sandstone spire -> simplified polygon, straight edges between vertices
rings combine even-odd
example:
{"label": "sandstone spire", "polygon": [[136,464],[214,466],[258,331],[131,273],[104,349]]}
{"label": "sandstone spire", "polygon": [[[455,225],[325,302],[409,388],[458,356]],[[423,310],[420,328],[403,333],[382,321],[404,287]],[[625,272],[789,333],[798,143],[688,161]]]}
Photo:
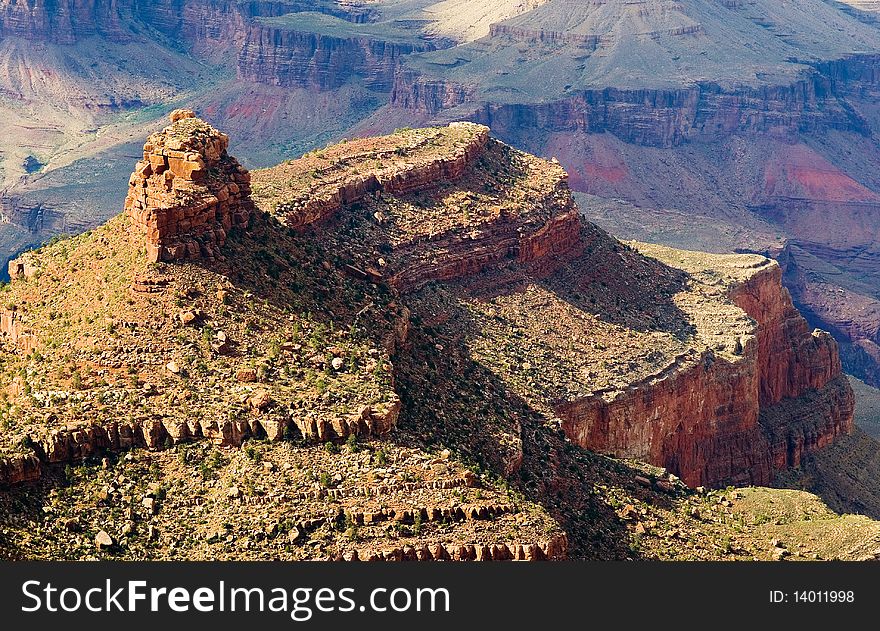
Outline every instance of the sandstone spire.
{"label": "sandstone spire", "polygon": [[145,238],[148,259],[153,262],[218,257],[230,229],[247,225],[253,206],[250,197],[250,175],[235,159],[227,154],[228,136],[197,117],[193,111],[180,109],[170,113],[171,125],[149,137],[144,146],[143,160],[138,162],[130,179],[125,211],[130,218],[137,233]]}

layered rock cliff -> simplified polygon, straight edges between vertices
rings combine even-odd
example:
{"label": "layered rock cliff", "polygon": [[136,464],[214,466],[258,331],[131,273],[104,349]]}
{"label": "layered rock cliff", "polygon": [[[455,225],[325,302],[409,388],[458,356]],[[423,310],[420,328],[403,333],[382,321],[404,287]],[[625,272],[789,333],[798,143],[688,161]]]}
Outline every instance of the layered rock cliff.
{"label": "layered rock cliff", "polygon": [[[576,443],[611,453],[646,459],[669,467],[690,484],[768,484],[776,471],[799,465],[803,456],[830,443],[835,437],[852,431],[853,395],[841,370],[836,344],[828,333],[809,330],[806,322],[793,307],[787,291],[781,285],[781,269],[773,262],[756,260],[727,278],[729,300],[752,318],[755,326],[747,333],[736,336],[726,355],[724,337],[715,338],[721,343],[704,352],[678,357],[672,365],[623,391],[602,392],[556,407],[567,433]],[[652,245],[643,250],[675,265],[678,260]],[[716,336],[724,336],[721,322],[709,320]],[[726,263],[741,264],[719,259],[715,263],[724,275]],[[638,418],[651,418],[650,424],[637,423]],[[693,273],[699,268],[686,267]]]}
{"label": "layered rock cliff", "polygon": [[255,23],[248,28],[238,59],[238,72],[240,77],[261,83],[285,87],[303,87],[326,91],[337,88],[356,78],[372,90],[387,92],[391,90],[395,73],[403,56],[418,51],[433,50],[436,46],[432,42],[416,40],[406,41],[395,38],[383,39],[379,33],[371,34],[369,28],[353,26],[340,32],[322,32],[323,25],[316,26],[317,32],[309,29],[309,22],[303,18],[302,24],[295,16],[286,23],[275,22]]}
{"label": "layered rock cliff", "polygon": [[14,0],[4,0],[0,5],[0,35],[7,37],[22,37],[30,40],[64,44],[72,44],[84,38],[97,35],[115,42],[129,41],[132,36],[125,19],[130,15],[131,3],[126,0],[63,0],[57,2]]}
{"label": "layered rock cliff", "polygon": [[437,115],[447,108],[462,107],[473,121],[488,125],[503,137],[515,141],[530,133],[581,132],[595,134],[610,133],[626,142],[657,147],[672,147],[689,141],[710,142],[735,134],[765,134],[782,138],[834,129],[869,133],[868,122],[838,97],[854,85],[864,92],[876,89],[876,71],[880,58],[870,54],[823,65],[812,76],[788,84],[757,87],[744,86],[734,90],[709,82],[677,88],[651,89],[606,88],[569,91],[569,95],[546,102],[492,102],[491,97],[480,95],[479,83],[460,83],[408,70],[398,73],[392,91],[391,104],[421,114]]}

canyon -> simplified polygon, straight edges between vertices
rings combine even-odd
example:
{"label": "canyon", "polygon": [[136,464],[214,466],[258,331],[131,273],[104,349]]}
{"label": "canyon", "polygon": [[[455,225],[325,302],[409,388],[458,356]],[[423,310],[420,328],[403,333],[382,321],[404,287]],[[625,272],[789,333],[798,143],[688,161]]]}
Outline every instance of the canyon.
{"label": "canyon", "polygon": [[[13,282],[3,290],[7,310],[0,319],[4,377],[2,484],[11,490],[53,485],[59,473],[88,487],[90,464],[101,460],[103,469],[135,467],[146,458],[175,479],[177,512],[161,509],[167,495],[151,490],[116,537],[131,554],[141,554],[156,528],[173,532],[188,523],[179,516],[212,509],[249,525],[248,506],[284,512],[294,497],[298,507],[287,538],[266,526],[262,538],[285,558],[316,558],[301,542],[316,532],[355,531],[316,551],[319,558],[343,560],[542,560],[615,553],[579,523],[578,507],[596,500],[579,485],[590,479],[618,480],[625,495],[637,488],[684,498],[696,486],[762,485],[853,430],[853,392],[843,376],[834,338],[809,327],[790,302],[778,263],[758,255],[714,255],[617,240],[580,216],[561,164],[523,153],[491,137],[482,124],[459,123],[349,141],[249,174],[228,153],[229,137],[186,110],[174,110],[165,129],[149,137],[131,178],[125,212],[86,234],[57,241],[12,262]],[[211,470],[228,458],[250,458],[247,477],[232,472],[208,495],[196,480],[218,480]],[[640,473],[615,473],[588,451],[568,452],[567,441],[598,453],[646,462]],[[100,491],[96,515],[131,501],[120,481]],[[400,466],[412,462],[422,473],[387,479],[388,455]],[[217,538],[207,529],[187,555],[201,555]],[[553,508],[546,495],[567,494],[565,514]],[[508,502],[498,479],[523,489]],[[296,460],[297,481],[276,474]],[[256,494],[242,490],[257,484],[282,485]],[[493,474],[476,474],[466,463],[474,459]],[[199,461],[199,475],[172,474]]]}
{"label": "canyon", "polygon": [[[582,210],[618,236],[645,239],[643,225],[656,223],[660,211],[699,216],[697,224],[721,220],[751,237],[715,242],[708,227],[690,245],[715,251],[755,251],[777,258],[784,269],[784,282],[812,324],[829,329],[842,345],[847,370],[877,385],[875,235],[872,227],[877,213],[877,181],[872,172],[876,154],[877,24],[872,15],[817,2],[784,10],[762,3],[711,6],[707,3],[647,3],[639,18],[658,29],[646,37],[635,17],[616,3],[602,3],[566,23],[567,3],[556,1],[492,26],[488,37],[447,50],[413,55],[405,61],[392,90],[391,106],[429,122],[464,118],[490,126],[501,139],[540,155],[557,156],[572,174],[572,188],[590,195],[581,198]],[[680,228],[667,223],[649,238],[681,247]],[[601,211],[591,214],[592,196],[624,202],[625,218],[603,200]],[[822,35],[817,15],[828,24],[849,24],[841,37]],[[635,60],[653,50],[651,63],[639,67]],[[696,54],[705,56],[698,72],[690,63]]]}
{"label": "canyon", "polygon": [[[869,7],[812,0],[800,4],[688,2],[547,2],[493,3],[463,27],[461,3],[228,2],[217,0],[32,3],[0,0],[1,100],[9,106],[4,163],[0,245],[10,260],[0,339],[8,357],[0,479],[14,498],[53,488],[64,470],[85,498],[108,496],[80,507],[97,525],[130,494],[107,473],[160,478],[178,493],[173,505],[193,519],[213,509],[251,528],[250,502],[264,502],[278,524],[252,526],[284,558],[383,559],[625,558],[636,522],[657,557],[676,545],[625,506],[712,539],[687,512],[701,502],[693,488],[775,484],[815,465],[845,480],[826,456],[862,439],[853,425],[853,393],[843,371],[880,385],[880,320],[875,221],[880,202],[876,140],[880,31]],[[250,555],[206,529],[184,558]],[[482,506],[486,519],[456,519],[450,544],[431,515],[449,505]],[[149,549],[153,535],[123,534],[114,532],[128,558],[179,553]],[[158,512],[131,519],[131,527],[178,533],[180,526]],[[295,477],[296,519],[288,524],[277,469]],[[840,505],[862,513],[875,505],[858,489]],[[685,512],[671,516],[643,506],[642,494]],[[398,490],[382,477],[398,463],[409,463]],[[17,256],[57,232],[79,234]],[[316,532],[327,541],[310,552],[300,544]],[[94,546],[84,539],[69,553],[78,557]],[[358,527],[371,545],[355,545]],[[328,504],[344,499],[341,517]],[[240,163],[227,152],[231,135]],[[321,477],[339,469],[342,481]]]}
{"label": "canyon", "polygon": [[[244,140],[240,153],[246,166],[263,166],[335,138],[389,132],[396,126],[468,120],[489,126],[500,139],[540,156],[556,156],[568,170],[583,213],[619,236],[720,252],[755,251],[779,260],[785,285],[812,325],[829,330],[841,345],[846,370],[875,385],[880,384],[875,223],[879,196],[875,137],[879,34],[871,6],[854,2],[851,7],[819,0],[779,9],[774,3],[648,2],[637,17],[620,2],[598,3],[573,14],[568,0],[491,6],[464,29],[450,15],[466,8],[449,1],[417,7],[397,3],[272,2],[237,3],[197,0],[176,4],[133,1],[89,3],[70,1],[60,7],[9,1],[1,5],[0,26],[8,56],[34,67],[58,68],[54,75],[74,84],[55,88],[55,77],[34,83],[17,71],[4,79],[24,117],[9,126],[10,150],[4,164],[4,243],[9,256],[60,231],[73,232],[100,223],[119,202],[119,191],[98,180],[72,188],[93,155],[107,155],[114,163],[133,150],[121,141],[156,129],[157,113],[130,116],[173,100],[197,109]],[[82,84],[76,73],[58,66],[59,55],[74,55],[87,68],[99,42],[104,55],[141,60],[130,71],[138,79],[123,90],[108,70],[94,87]],[[54,124],[33,144],[33,121],[19,103],[56,103],[74,107],[76,124]],[[733,241],[716,240],[707,225],[720,221],[740,235]],[[696,214],[687,242],[670,218]],[[40,120],[71,120],[46,109],[38,114]],[[643,234],[659,217],[666,222],[658,233]],[[829,215],[839,218],[829,231],[818,229]],[[33,58],[35,43],[45,46],[48,57]],[[83,128],[103,131],[82,138]],[[80,200],[69,206],[73,190]]]}

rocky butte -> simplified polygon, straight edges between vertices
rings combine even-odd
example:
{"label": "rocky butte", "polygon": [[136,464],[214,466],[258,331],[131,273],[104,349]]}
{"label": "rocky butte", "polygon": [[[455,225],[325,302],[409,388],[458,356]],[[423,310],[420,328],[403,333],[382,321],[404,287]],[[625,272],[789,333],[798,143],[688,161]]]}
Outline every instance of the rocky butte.
{"label": "rocky butte", "polygon": [[129,192],[125,202],[125,211],[132,221],[132,226],[145,240],[147,257],[151,262],[219,256],[229,230],[247,224],[252,210],[250,198],[250,174],[227,154],[228,137],[197,118],[192,110],[177,110],[171,114],[172,125],[149,137],[144,147],[143,160],[137,164],[129,182]]}
{"label": "rocky butte", "polygon": [[[562,166],[519,151],[491,137],[485,125],[460,123],[344,142],[249,175],[228,154],[227,138],[190,112],[177,111],[166,129],[150,138],[132,175],[125,211],[96,230],[48,245],[12,263],[21,272],[4,291],[0,338],[3,419],[0,508],[16,557],[82,558],[98,552],[127,558],[266,558],[521,560],[631,557],[630,526],[659,550],[670,550],[656,523],[680,523],[711,539],[693,516],[698,495],[686,487],[761,484],[852,429],[852,392],[841,374],[836,344],[828,334],[810,330],[782,287],[780,266],[759,255],[713,255],[616,240],[578,213]],[[22,504],[59,517],[36,523]],[[42,498],[24,501],[33,486]]]}

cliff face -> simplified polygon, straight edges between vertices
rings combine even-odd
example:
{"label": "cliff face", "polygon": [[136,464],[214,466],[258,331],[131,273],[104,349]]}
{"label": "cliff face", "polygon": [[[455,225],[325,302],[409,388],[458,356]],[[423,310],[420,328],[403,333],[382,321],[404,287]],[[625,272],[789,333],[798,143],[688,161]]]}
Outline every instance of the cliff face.
{"label": "cliff face", "polygon": [[[804,318],[794,309],[787,291],[782,287],[780,266],[767,261],[750,274],[733,282],[728,292],[729,299],[753,319],[755,325],[749,335],[737,338],[734,358],[720,356],[714,351],[680,358],[669,368],[616,394],[600,392],[586,398],[563,403],[556,408],[567,434],[578,444],[601,451],[647,460],[667,467],[691,485],[768,484],[776,471],[799,465],[803,456],[824,446],[853,429],[853,395],[842,372],[835,341],[823,331],[810,331]],[[652,247],[648,252],[663,254]]]}
{"label": "cliff face", "polygon": [[709,83],[675,89],[646,89],[630,90],[615,88],[576,91],[570,96],[545,103],[495,103],[479,95],[479,85],[467,85],[406,71],[397,75],[391,98],[394,106],[432,115],[452,107],[467,105],[473,120],[490,126],[502,137],[514,140],[531,133],[568,132],[611,133],[626,142],[657,147],[673,147],[688,141],[709,142],[734,134],[766,134],[778,137],[836,129],[868,133],[868,123],[837,98],[841,93],[853,89],[863,92],[876,85],[878,56],[864,56],[825,65],[809,78],[783,85],[731,90]]}
{"label": "cliff face", "polygon": [[156,1],[134,0],[126,0],[133,3],[132,15],[139,21],[182,44],[200,56],[214,57],[223,51],[235,50],[239,45],[249,17],[257,12],[257,7],[267,6],[267,12],[274,3],[239,3],[232,0],[160,0]]}
{"label": "cliff face", "polygon": [[33,2],[22,0],[3,0],[0,4],[0,35],[7,37],[22,37],[29,40],[50,42],[60,44],[72,44],[86,37],[98,35],[116,42],[126,42],[132,37],[125,22],[131,8],[129,0],[62,0],[55,2],[40,0]]}
{"label": "cliff face", "polygon": [[742,359],[732,362],[716,359],[710,352],[684,360],[644,383],[631,384],[628,390],[607,401],[602,393],[557,406],[563,429],[572,441],[586,448],[623,457],[645,460],[667,468],[691,486],[758,485],[767,484],[772,477],[771,456],[767,440],[758,424],[757,394],[759,379],[756,363],[757,345],[751,340],[745,347]]}
{"label": "cliff face", "polygon": [[238,60],[238,72],[240,77],[262,83],[286,87],[302,87],[329,90],[337,88],[356,77],[371,89],[386,92],[391,89],[393,78],[401,57],[416,51],[431,50],[435,47],[427,42],[421,43],[390,42],[364,36],[343,37],[266,25],[254,24],[248,29]]}
{"label": "cliff face", "polygon": [[839,435],[851,433],[853,426],[854,397],[842,370],[837,344],[830,334],[819,330],[810,331],[806,321],[793,306],[789,293],[781,284],[781,268],[774,265],[771,269],[750,279],[732,290],[731,297],[757,324],[760,423],[770,443],[773,470],[799,465],[805,455],[829,444]]}
{"label": "cliff face", "polygon": [[474,100],[475,87],[463,85],[452,81],[422,76],[418,73],[407,69],[403,69],[395,75],[391,93],[391,105],[416,113],[434,115],[445,109],[450,109]]}

